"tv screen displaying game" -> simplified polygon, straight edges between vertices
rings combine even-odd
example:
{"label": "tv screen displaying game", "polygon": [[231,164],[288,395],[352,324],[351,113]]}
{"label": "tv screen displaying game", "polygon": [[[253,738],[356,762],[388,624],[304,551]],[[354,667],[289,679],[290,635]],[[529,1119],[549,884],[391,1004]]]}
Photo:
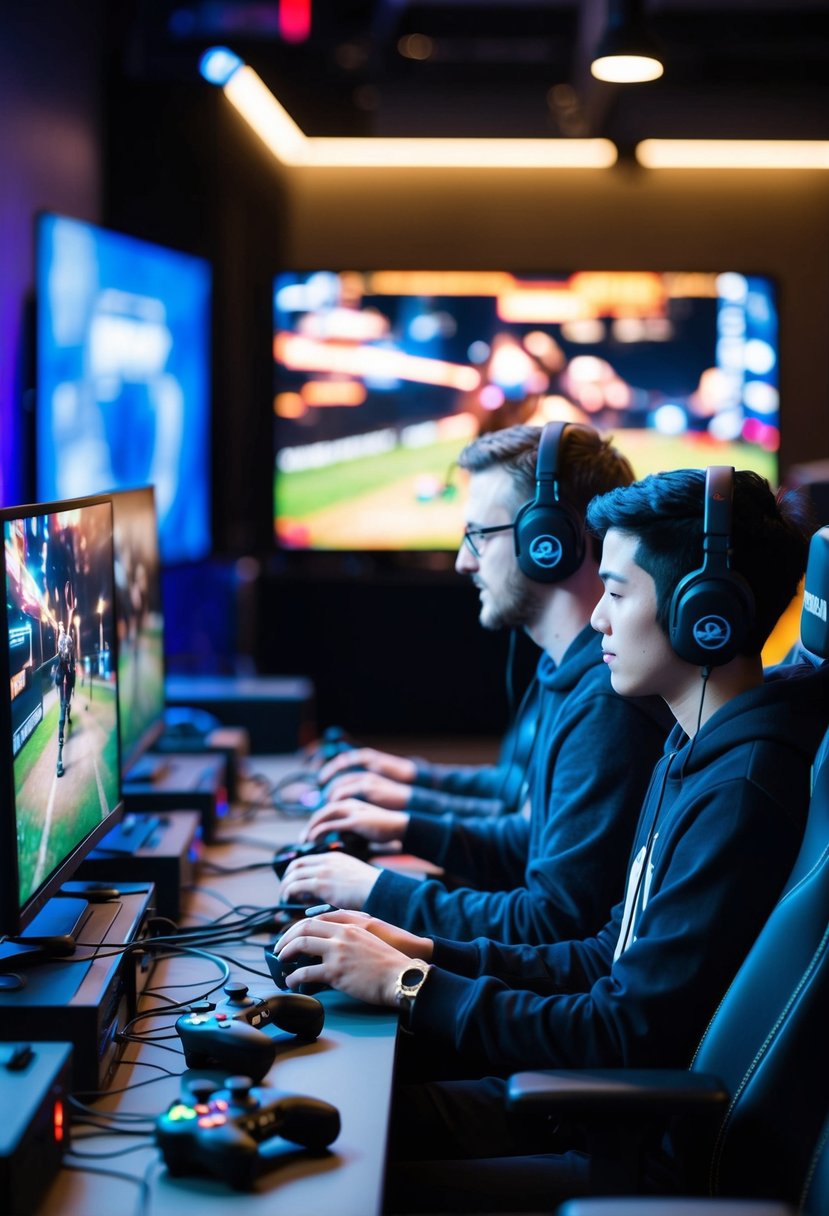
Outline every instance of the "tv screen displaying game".
{"label": "tv screen displaying game", "polygon": [[8,509],[0,511],[3,532],[7,645],[3,649],[5,699],[2,709],[3,794],[1,801],[3,931],[13,934],[25,925],[74,869],[93,844],[108,831],[120,812],[120,788],[113,557],[112,508],[108,499]]}
{"label": "tv screen displaying game", "polygon": [[118,689],[122,775],[126,777],[137,759],[150,747],[164,729],[164,635],[158,538],[154,493],[151,486],[136,490],[120,492],[112,495],[114,538],[116,626],[118,638]]}
{"label": "tv screen displaying game", "polygon": [[50,214],[39,217],[37,227],[36,467],[38,496],[45,501],[152,484],[155,489],[163,559],[168,562],[198,560],[211,549],[210,395],[211,269],[202,259],[69,218]]}
{"label": "tv screen displaying game", "polygon": [[736,272],[582,272],[546,275],[475,271],[324,271],[280,273],[275,279],[273,301],[274,419],[273,517],[276,542],[284,548],[337,550],[455,549],[462,527],[462,499],[455,492],[450,469],[463,445],[480,433],[519,423],[540,424],[555,419],[587,422],[614,436],[640,477],[654,471],[719,463],[755,469],[776,486],[778,478],[779,421],[778,314],[775,284],[766,276]]}

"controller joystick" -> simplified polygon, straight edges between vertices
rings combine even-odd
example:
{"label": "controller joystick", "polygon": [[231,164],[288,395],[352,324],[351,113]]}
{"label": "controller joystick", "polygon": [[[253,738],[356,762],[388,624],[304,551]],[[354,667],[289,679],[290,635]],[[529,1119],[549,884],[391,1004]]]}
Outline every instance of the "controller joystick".
{"label": "controller joystick", "polygon": [[255,999],[249,995],[249,986],[242,982],[232,981],[224,986],[223,990],[227,999],[226,1003],[228,1006],[243,1007],[248,1007],[256,1003]]}
{"label": "controller joystick", "polygon": [[175,1176],[207,1172],[222,1179],[235,1189],[250,1190],[268,1163],[268,1156],[260,1147],[276,1137],[312,1151],[322,1151],[336,1139],[340,1130],[340,1115],[335,1107],[318,1099],[255,1087],[248,1076],[238,1075],[228,1078],[223,1089],[215,1089],[198,1100],[187,1099],[176,1102],[156,1121],[155,1137],[169,1172]]}
{"label": "controller joystick", "polygon": [[271,1026],[294,1036],[297,1041],[310,1042],[318,1037],[324,1025],[324,1007],[309,994],[279,993],[263,1000],[253,1000],[241,1008],[230,1003],[211,1012],[190,1012],[178,1018],[175,1025],[183,1047],[186,1065],[190,1068],[220,1067],[234,1073],[248,1075],[255,1081],[261,1080],[272,1066],[279,1047],[284,1045],[284,1040],[265,1033],[265,1027]]}
{"label": "controller joystick", "polygon": [[284,846],[277,850],[272,863],[277,877],[282,879],[291,862],[301,857],[330,853],[343,853],[367,861],[371,853],[369,843],[365,838],[354,832],[348,831],[339,832],[332,830],[323,833],[314,840]]}

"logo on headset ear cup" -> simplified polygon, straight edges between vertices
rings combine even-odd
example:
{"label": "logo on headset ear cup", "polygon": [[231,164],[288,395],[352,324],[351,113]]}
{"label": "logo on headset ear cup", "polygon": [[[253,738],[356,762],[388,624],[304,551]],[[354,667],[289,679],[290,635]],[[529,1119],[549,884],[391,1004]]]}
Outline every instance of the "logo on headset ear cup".
{"label": "logo on headset ear cup", "polygon": [[699,666],[719,666],[732,660],[743,646],[753,617],[753,597],[749,586],[741,576],[733,572],[712,576],[696,570],[680,582],[674,593],[670,615],[669,636],[672,647],[681,659]]}
{"label": "logo on headset ear cup", "polygon": [[563,547],[559,538],[549,534],[534,537],[531,543],[529,555],[532,561],[539,567],[552,569],[560,563],[563,552]]}
{"label": "logo on headset ear cup", "polygon": [[553,505],[540,506],[533,500],[523,506],[516,517],[514,528],[515,552],[519,567],[526,576],[538,582],[557,582],[569,577],[582,563],[585,545],[583,532],[577,515],[561,502]]}

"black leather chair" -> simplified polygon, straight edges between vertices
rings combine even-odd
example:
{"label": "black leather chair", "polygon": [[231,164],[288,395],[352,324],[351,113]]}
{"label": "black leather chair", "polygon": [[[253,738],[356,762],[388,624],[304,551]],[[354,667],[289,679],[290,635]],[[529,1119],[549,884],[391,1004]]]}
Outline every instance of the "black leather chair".
{"label": "black leather chair", "polygon": [[810,1162],[797,1208],[778,1201],[732,1199],[641,1197],[580,1199],[568,1201],[558,1208],[555,1216],[826,1216],[829,1211],[829,1117],[824,1124]]}
{"label": "black leather chair", "polygon": [[[829,1156],[825,1148],[829,1110],[829,730],[815,760],[813,793],[802,848],[785,890],[710,1023],[689,1070],[609,1070],[518,1073],[509,1082],[509,1103],[515,1111],[582,1122],[592,1136],[592,1152],[606,1181],[612,1174],[614,1148],[617,1156],[614,1193],[640,1194],[649,1187],[637,1176],[636,1131],[653,1138],[655,1119],[672,1120],[670,1132],[682,1163],[682,1193],[718,1197],[755,1197],[776,1203],[756,1209],[756,1216],[777,1216],[799,1205],[808,1183],[823,1205],[801,1208],[811,1216],[829,1214]],[[829,658],[829,635],[826,607],[829,596],[829,526],[815,534],[810,549],[801,631],[804,647],[822,660]],[[632,1201],[570,1201],[566,1216],[639,1216],[647,1211],[664,1216],[697,1216],[697,1209],[678,1200],[638,1198]],[[720,1206],[699,1208],[700,1216],[721,1216]]]}

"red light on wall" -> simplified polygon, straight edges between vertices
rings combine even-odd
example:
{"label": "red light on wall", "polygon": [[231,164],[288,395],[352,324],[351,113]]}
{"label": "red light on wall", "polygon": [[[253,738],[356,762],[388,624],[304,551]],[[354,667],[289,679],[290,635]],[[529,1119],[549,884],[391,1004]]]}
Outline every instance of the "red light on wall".
{"label": "red light on wall", "polygon": [[279,7],[279,29],[281,37],[286,41],[297,43],[307,40],[310,34],[311,24],[311,0],[280,0]]}
{"label": "red light on wall", "polygon": [[55,1102],[53,1110],[53,1128],[55,1143],[61,1143],[64,1137],[64,1107],[62,1101],[59,1100]]}

